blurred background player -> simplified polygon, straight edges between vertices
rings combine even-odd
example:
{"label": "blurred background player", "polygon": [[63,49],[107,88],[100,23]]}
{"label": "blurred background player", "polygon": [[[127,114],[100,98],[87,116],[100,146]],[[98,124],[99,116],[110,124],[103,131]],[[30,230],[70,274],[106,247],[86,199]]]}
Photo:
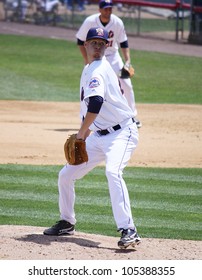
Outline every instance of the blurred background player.
{"label": "blurred background player", "polygon": [[[137,127],[139,128],[142,126],[141,122],[137,118],[137,110],[135,102],[135,95],[133,90],[133,86],[130,78],[122,79],[119,77],[121,68],[122,69],[125,64],[131,64],[130,51],[127,37],[123,21],[117,16],[112,13],[112,9],[113,5],[112,0],[100,0],[99,5],[99,13],[91,15],[86,18],[78,31],[76,35],[77,39],[77,44],[83,57],[85,64],[88,64],[88,60],[85,48],[84,43],[88,30],[94,26],[98,26],[107,30],[109,34],[109,43],[107,48],[105,52],[105,55],[119,79],[121,87],[130,107],[134,112]],[[124,61],[124,64],[119,51],[119,47],[120,47]]]}

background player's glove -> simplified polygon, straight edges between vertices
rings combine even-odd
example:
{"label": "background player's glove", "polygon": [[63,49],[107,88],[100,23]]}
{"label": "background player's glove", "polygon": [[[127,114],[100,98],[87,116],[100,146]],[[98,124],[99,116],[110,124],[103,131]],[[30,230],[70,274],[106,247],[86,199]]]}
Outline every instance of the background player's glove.
{"label": "background player's glove", "polygon": [[130,78],[133,76],[134,76],[135,72],[135,71],[131,64],[126,63],[120,71],[120,73],[119,77],[123,79]]}
{"label": "background player's glove", "polygon": [[70,165],[78,165],[80,164],[88,161],[88,155],[86,149],[86,144],[84,140],[76,138],[76,134],[73,134],[69,136],[64,145],[64,149],[65,157],[67,161]]}

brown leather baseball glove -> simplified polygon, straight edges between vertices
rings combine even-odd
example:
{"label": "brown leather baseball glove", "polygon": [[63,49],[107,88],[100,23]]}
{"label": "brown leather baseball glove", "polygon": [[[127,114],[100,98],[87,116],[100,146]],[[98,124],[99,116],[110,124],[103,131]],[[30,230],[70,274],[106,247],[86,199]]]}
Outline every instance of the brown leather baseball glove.
{"label": "brown leather baseball glove", "polygon": [[76,134],[73,134],[69,136],[64,145],[64,149],[65,157],[67,161],[70,165],[78,165],[88,161],[88,155],[86,149],[86,144],[84,140],[76,138]]}
{"label": "brown leather baseball glove", "polygon": [[133,77],[135,73],[135,71],[131,64],[128,64],[126,63],[121,70],[120,73],[119,77],[123,79],[125,79]]}

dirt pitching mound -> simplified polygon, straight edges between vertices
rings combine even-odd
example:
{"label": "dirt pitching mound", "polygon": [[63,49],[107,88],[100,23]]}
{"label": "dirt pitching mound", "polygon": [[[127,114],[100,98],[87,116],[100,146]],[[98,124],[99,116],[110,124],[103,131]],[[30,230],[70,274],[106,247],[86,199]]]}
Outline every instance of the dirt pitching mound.
{"label": "dirt pitching mound", "polygon": [[118,238],[92,234],[88,234],[77,232],[72,236],[47,236],[43,235],[44,228],[24,226],[0,226],[1,250],[0,258],[10,260],[51,260],[49,259],[62,260],[68,259],[75,260],[134,260],[132,259],[141,260],[193,260],[200,259],[202,255],[202,241],[165,240],[161,239],[151,239],[143,238],[142,243],[134,249],[120,250],[117,246]]}

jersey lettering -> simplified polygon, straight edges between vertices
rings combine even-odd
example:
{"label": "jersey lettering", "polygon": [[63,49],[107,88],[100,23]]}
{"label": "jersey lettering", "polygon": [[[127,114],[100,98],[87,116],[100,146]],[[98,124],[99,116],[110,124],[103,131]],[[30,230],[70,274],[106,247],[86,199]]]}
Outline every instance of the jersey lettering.
{"label": "jersey lettering", "polygon": [[108,38],[113,38],[114,37],[114,33],[111,29],[108,33]]}
{"label": "jersey lettering", "polygon": [[110,42],[109,40],[108,47],[112,47],[113,43],[113,40],[111,40]]}
{"label": "jersey lettering", "polygon": [[[114,33],[111,29],[108,33],[108,37],[109,39],[114,38]],[[112,47],[113,43],[113,40],[109,40],[108,47]]]}

